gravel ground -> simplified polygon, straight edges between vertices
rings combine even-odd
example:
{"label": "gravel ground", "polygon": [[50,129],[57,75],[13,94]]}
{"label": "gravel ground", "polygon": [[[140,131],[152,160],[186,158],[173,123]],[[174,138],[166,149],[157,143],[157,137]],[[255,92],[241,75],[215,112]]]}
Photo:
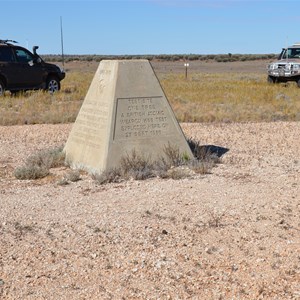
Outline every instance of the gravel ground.
{"label": "gravel ground", "polygon": [[215,145],[230,149],[222,158],[222,162],[209,174],[178,180],[156,178],[143,181],[130,181],[100,186],[87,175],[82,174],[82,180],[62,186],[57,184],[61,176],[68,172],[67,168],[51,169],[51,176],[35,181],[19,181],[13,177],[13,169],[22,164],[27,157],[38,150],[65,144],[72,125],[43,125],[0,127],[0,299],[248,299],[300,299],[300,123],[278,122],[273,123],[217,124],[181,124],[186,135],[200,140],[202,145]]}

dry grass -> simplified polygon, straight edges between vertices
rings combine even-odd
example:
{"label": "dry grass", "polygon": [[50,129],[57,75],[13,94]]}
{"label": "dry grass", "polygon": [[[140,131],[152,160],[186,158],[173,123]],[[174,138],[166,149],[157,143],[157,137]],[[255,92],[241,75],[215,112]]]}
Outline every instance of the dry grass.
{"label": "dry grass", "polygon": [[256,74],[208,74],[194,73],[186,80],[182,74],[162,75],[160,79],[162,85],[179,121],[184,122],[237,122],[260,121],[300,121],[300,96],[299,89],[295,83],[273,85],[266,83],[266,75]]}
{"label": "dry grass", "polygon": [[[221,122],[276,121],[280,120],[289,121],[300,121],[300,96],[299,89],[295,83],[273,85],[267,84],[266,74],[252,73],[220,73],[212,74],[196,72],[198,73],[190,73],[187,80],[183,74],[158,74],[162,86],[169,100],[178,120],[182,122]],[[0,125],[30,124],[43,123],[65,123],[74,122],[94,74],[94,69],[87,63],[87,67],[80,69],[79,67],[67,70],[67,76],[62,82],[62,87],[61,91],[53,95],[43,92],[29,92],[12,98],[8,92],[0,101]]]}
{"label": "dry grass", "polygon": [[61,85],[62,87],[60,91],[52,95],[43,91],[30,91],[12,97],[8,91],[4,97],[0,99],[0,125],[33,124],[40,124],[45,123],[50,124],[74,122],[93,76],[92,73],[71,72],[67,74],[66,78]]}

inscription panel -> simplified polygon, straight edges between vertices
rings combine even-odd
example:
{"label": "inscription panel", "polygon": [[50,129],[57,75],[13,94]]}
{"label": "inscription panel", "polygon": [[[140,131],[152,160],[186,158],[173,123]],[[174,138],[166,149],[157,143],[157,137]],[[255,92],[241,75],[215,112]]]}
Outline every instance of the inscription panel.
{"label": "inscription panel", "polygon": [[85,107],[82,108],[80,113],[76,121],[76,126],[73,132],[73,138],[76,143],[98,149],[102,146],[99,140],[99,136],[103,134],[107,124],[108,114],[108,109],[103,106],[101,110],[90,103],[85,103]]}
{"label": "inscription panel", "polygon": [[106,89],[105,83],[111,81],[112,72],[109,70],[98,70],[92,84],[97,88],[90,89],[85,100],[76,120],[76,121],[73,133],[73,140],[78,144],[88,146],[95,149],[100,149],[102,146],[99,138],[105,134],[108,122],[109,109],[109,105],[108,101],[109,97],[107,97],[109,90]]}
{"label": "inscription panel", "polygon": [[170,135],[170,131],[172,119],[170,117],[166,107],[162,103],[163,97],[160,96],[156,97],[152,97],[118,98],[117,100],[114,135],[114,140],[123,139],[130,139],[149,138]]}

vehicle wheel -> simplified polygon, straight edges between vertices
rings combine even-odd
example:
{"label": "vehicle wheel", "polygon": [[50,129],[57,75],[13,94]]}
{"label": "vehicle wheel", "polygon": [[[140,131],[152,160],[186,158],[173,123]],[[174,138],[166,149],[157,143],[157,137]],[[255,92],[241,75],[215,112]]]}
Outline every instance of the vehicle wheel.
{"label": "vehicle wheel", "polygon": [[300,79],[298,79],[297,84],[300,89]]}
{"label": "vehicle wheel", "polygon": [[268,82],[274,84],[272,83],[277,83],[277,81],[274,77],[270,76],[268,76],[267,80]]}
{"label": "vehicle wheel", "polygon": [[0,96],[3,96],[5,92],[5,87],[2,81],[0,79]]}
{"label": "vehicle wheel", "polygon": [[47,90],[51,93],[53,93],[60,90],[60,81],[55,77],[50,77],[47,82],[46,86],[46,90]]}

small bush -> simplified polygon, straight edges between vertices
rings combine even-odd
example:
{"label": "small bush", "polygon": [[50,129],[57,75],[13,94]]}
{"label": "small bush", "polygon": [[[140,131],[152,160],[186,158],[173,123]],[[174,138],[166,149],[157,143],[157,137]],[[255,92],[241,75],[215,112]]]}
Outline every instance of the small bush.
{"label": "small bush", "polygon": [[164,178],[170,178],[174,180],[179,180],[181,179],[190,177],[190,169],[186,167],[175,167],[177,168],[172,168],[167,171],[164,176]]}
{"label": "small bush", "polygon": [[[175,167],[180,166],[183,162],[183,157],[178,147],[172,146],[169,142],[168,145],[164,147],[164,152],[167,159],[166,163],[170,166],[168,167]],[[162,159],[163,161],[163,158]]]}
{"label": "small bush", "polygon": [[104,171],[100,174],[95,174],[94,173],[93,178],[98,184],[115,183],[121,181],[121,170],[116,168],[115,168]]}
{"label": "small bush", "polygon": [[77,182],[77,181],[81,180],[81,176],[79,171],[77,170],[73,170],[71,171],[66,175],[66,179],[69,181],[73,182]]}
{"label": "small bush", "polygon": [[195,172],[195,173],[200,174],[206,174],[210,173],[210,172],[214,165],[213,161],[207,160],[202,160],[194,159],[189,162],[189,168]]}
{"label": "small bush", "polygon": [[70,183],[66,177],[64,177],[60,179],[57,183],[57,185],[62,186],[68,185]]}
{"label": "small bush", "polygon": [[124,178],[133,178],[135,180],[143,180],[147,179],[151,177],[153,177],[153,170],[150,166],[140,170],[138,169],[135,170],[135,169],[130,170],[130,172],[128,172],[126,177]]}
{"label": "small bush", "polygon": [[34,179],[32,180],[37,179],[45,177],[49,174],[49,170],[48,168],[44,166],[32,165],[27,165],[27,164],[24,166],[16,168],[14,175],[17,179],[23,180]]}
{"label": "small bush", "polygon": [[150,157],[146,158],[142,155],[138,154],[134,149],[131,154],[128,154],[124,156],[121,160],[121,169],[122,175],[126,178],[132,178],[136,180],[142,180],[150,177],[153,176],[153,164],[151,161]]}
{"label": "small bush", "polygon": [[71,182],[76,182],[80,180],[81,180],[81,176],[79,171],[77,170],[72,170],[69,172],[62,178],[56,183],[61,186],[67,185]]}
{"label": "small bush", "polygon": [[49,169],[52,168],[62,166],[64,165],[64,160],[65,156],[63,152],[63,147],[56,147],[51,149],[40,151],[28,157],[26,161],[24,166],[19,167],[15,169],[14,176],[18,179],[24,180],[29,179],[37,179],[45,177],[50,173]]}
{"label": "small bush", "polygon": [[26,166],[31,166],[44,167],[48,169],[49,169],[52,163],[52,159],[51,156],[47,155],[45,155],[44,151],[40,151],[29,156],[27,159],[25,163]]}
{"label": "small bush", "polygon": [[51,162],[49,167],[52,168],[61,167],[59,166],[64,166],[65,160],[65,154],[63,151],[63,146],[60,146],[44,151],[45,156],[49,157]]}

